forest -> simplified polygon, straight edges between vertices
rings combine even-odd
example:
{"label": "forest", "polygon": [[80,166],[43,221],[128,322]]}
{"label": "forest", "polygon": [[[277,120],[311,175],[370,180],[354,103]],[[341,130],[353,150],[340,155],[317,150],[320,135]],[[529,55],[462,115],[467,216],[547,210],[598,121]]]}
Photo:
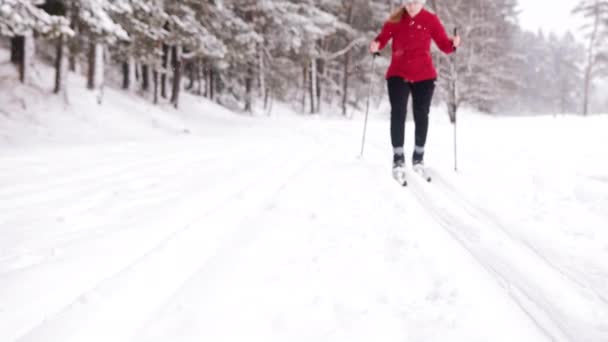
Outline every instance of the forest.
{"label": "forest", "polygon": [[[205,97],[233,110],[270,113],[273,103],[279,101],[290,104],[300,112],[313,114],[327,111],[346,116],[364,107],[370,81],[374,84],[374,99],[384,95],[384,71],[390,59],[390,48],[384,50],[373,75],[367,45],[375,37],[397,2],[388,0],[71,0],[0,0],[0,43],[11,50],[11,62],[18,68],[21,82],[28,82],[28,72],[40,59],[55,67],[55,83],[40,87],[52,87],[54,93],[60,95],[65,91],[65,79],[73,72],[86,76],[84,87],[97,92],[98,101],[103,103],[103,86],[111,86],[140,94],[156,104],[163,100],[179,107],[180,92],[186,91]],[[462,104],[489,114],[578,113],[604,112],[608,110],[608,101],[596,83],[604,81],[608,72],[608,0],[582,0],[571,14],[585,18],[586,25],[580,28],[583,39],[576,39],[573,31],[560,36],[553,33],[525,31],[518,25],[518,0],[433,0],[427,2],[427,8],[439,16],[450,36],[457,28],[464,44],[455,55],[445,56],[433,47],[433,57],[440,73],[438,97],[434,100],[447,104],[451,116]]]}

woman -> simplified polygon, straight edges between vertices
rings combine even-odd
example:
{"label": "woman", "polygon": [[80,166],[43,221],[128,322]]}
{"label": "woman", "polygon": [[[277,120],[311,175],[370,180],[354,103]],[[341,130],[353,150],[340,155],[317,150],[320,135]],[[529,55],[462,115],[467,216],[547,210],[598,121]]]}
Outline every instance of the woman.
{"label": "woman", "polygon": [[393,12],[383,27],[381,32],[370,45],[369,49],[371,53],[376,53],[387,45],[388,41],[392,38],[392,59],[386,74],[391,111],[391,137],[394,155],[393,162],[393,169],[402,172],[405,164],[404,149],[404,133],[408,96],[412,93],[415,127],[415,145],[412,157],[412,163],[415,169],[422,169],[428,128],[428,116],[433,95],[437,73],[433,65],[430,49],[432,39],[442,52],[448,54],[453,53],[460,44],[460,37],[448,37],[442,24],[436,15],[424,9],[425,0],[405,0],[402,5]]}

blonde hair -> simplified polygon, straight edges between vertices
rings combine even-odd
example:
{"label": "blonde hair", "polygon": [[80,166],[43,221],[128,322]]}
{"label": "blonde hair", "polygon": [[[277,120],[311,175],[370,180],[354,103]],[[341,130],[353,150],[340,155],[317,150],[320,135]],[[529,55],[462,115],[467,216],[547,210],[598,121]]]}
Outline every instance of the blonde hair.
{"label": "blonde hair", "polygon": [[390,15],[388,19],[388,22],[393,23],[397,23],[401,21],[406,12],[406,8],[402,6],[400,6],[400,7],[394,10],[393,11]]}

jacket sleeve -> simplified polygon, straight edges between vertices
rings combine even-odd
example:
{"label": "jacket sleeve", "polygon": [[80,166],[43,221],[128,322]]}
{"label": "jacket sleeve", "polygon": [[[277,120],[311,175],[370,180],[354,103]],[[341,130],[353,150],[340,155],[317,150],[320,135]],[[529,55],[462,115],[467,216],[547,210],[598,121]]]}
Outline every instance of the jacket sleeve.
{"label": "jacket sleeve", "polygon": [[433,39],[440,50],[447,54],[453,53],[456,49],[453,44],[453,42],[448,36],[443,25],[437,16],[433,14],[433,22],[431,32],[432,39]]}
{"label": "jacket sleeve", "polygon": [[379,42],[379,49],[382,50],[387,44],[389,40],[393,37],[394,31],[396,29],[396,25],[387,21],[383,26],[381,33],[375,38],[375,41]]}

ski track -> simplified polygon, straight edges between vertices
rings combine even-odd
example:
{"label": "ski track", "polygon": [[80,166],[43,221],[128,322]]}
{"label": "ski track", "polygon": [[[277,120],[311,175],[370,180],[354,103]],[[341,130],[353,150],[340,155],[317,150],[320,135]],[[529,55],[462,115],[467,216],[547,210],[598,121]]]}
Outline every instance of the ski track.
{"label": "ski track", "polygon": [[[189,164],[186,160],[174,167],[164,168],[165,160],[159,161],[155,164],[143,163],[138,167],[133,167],[114,173],[112,177],[105,176],[88,188],[89,183],[64,184],[67,189],[80,189],[76,191],[67,191],[60,200],[54,197],[52,201],[36,202],[37,206],[31,206],[29,212],[13,212],[12,223],[5,220],[4,224],[8,227],[21,226],[20,233],[24,235],[28,234],[45,235],[44,239],[38,238],[41,242],[55,246],[59,241],[63,247],[68,247],[61,240],[76,242],[80,240],[80,236],[92,240],[108,233],[106,223],[100,225],[91,225],[86,229],[79,229],[67,235],[61,229],[57,237],[50,228],[42,232],[35,228],[41,223],[47,224],[54,223],[59,228],[66,217],[84,215],[99,208],[104,208],[104,215],[111,217],[127,217],[140,213],[137,218],[141,218],[141,210],[155,213],[154,209],[162,209],[166,204],[182,200],[190,184],[183,182],[184,176],[194,179],[200,177],[218,177],[226,173],[222,169],[212,168],[199,168],[201,163],[206,163],[217,158],[193,160],[189,166],[193,169],[202,171],[192,174],[181,167]],[[5,246],[3,254],[0,258],[0,264],[11,257],[10,249],[16,249],[15,255],[23,254],[24,247],[15,246],[13,240],[13,246]],[[34,220],[30,219],[32,208],[36,212],[44,214],[50,206],[53,211]],[[145,176],[145,170],[160,170],[162,172],[154,171],[154,175]],[[42,188],[38,194],[45,194],[46,189]],[[253,160],[260,155],[247,156]],[[36,252],[28,248],[30,253]],[[0,266],[0,274],[4,273]],[[226,161],[227,166],[232,162]],[[28,231],[28,225],[32,230]]]}
{"label": "ski track", "polygon": [[[484,209],[469,202],[451,189],[437,172],[432,172],[434,183],[429,186],[415,176],[411,186],[413,194],[436,221],[478,261],[480,265],[493,274],[505,290],[529,317],[549,336],[556,341],[575,341],[585,335],[585,341],[605,341],[608,335],[608,310],[605,299],[595,291],[569,276],[541,255],[527,243],[514,237]],[[579,321],[579,317],[591,317],[590,321]]]}
{"label": "ski track", "polygon": [[[438,173],[431,170],[430,174],[433,178],[433,184],[427,183],[410,169],[407,176],[408,186],[416,199],[435,221],[477,261],[479,265],[495,278],[513,300],[547,336],[556,341],[576,341],[585,335],[585,341],[596,342],[608,340],[608,304],[602,291],[590,285],[587,276],[577,277],[554,264],[529,242],[514,236],[503,222],[483,206],[475,204],[458,191]],[[381,155],[388,149],[376,140],[368,138],[368,145]],[[343,129],[337,129],[342,135],[350,134]],[[577,317],[588,317],[582,322]],[[484,241],[481,237],[486,237],[488,241]]]}
{"label": "ski track", "polygon": [[[247,172],[234,167],[234,161],[230,157],[224,162],[217,164],[208,170],[202,167],[207,165],[189,165],[203,172],[199,174],[190,173],[190,177],[194,180],[198,178],[206,179],[206,176],[218,178],[222,181],[211,184],[202,184],[198,188],[195,182],[184,182],[184,174],[188,175],[173,163],[166,164],[165,170],[172,170],[165,175],[173,175],[175,181],[168,184],[172,186],[155,190],[155,193],[139,193],[129,198],[119,198],[118,204],[122,203],[122,208],[113,208],[123,214],[126,209],[130,209],[135,213],[142,208],[154,211],[168,205],[172,207],[177,205],[172,201],[178,201],[183,208],[177,207],[169,217],[162,219],[169,228],[174,222],[179,225],[181,220],[171,216],[176,215],[192,214],[192,205],[199,200],[203,209],[207,205],[212,207],[214,203],[207,203],[213,198],[208,196],[214,192],[218,195],[216,199],[220,202],[233,200],[242,195],[243,189],[255,185],[256,181],[263,177],[266,170],[263,162],[257,167],[255,162],[269,159],[274,160],[277,156],[277,149],[270,150],[262,144],[258,144],[257,148],[263,147],[263,153],[254,153],[249,156],[250,149],[240,149],[243,156],[240,160],[245,163],[252,166],[247,168]],[[21,288],[19,284],[28,283],[36,289],[35,279],[38,272],[43,280],[45,275],[53,274],[53,270],[57,271],[56,277],[60,277],[61,273],[69,275],[77,270],[70,267],[70,258],[77,259],[81,258],[80,254],[87,256],[88,245],[99,251],[104,250],[103,246],[112,246],[118,241],[136,241],[137,234],[147,234],[141,228],[118,224],[109,231],[105,225],[93,227],[91,231],[80,232],[76,238],[72,237],[68,238],[68,242],[58,240],[54,237],[47,241],[54,251],[45,257],[31,257],[29,265],[15,269],[7,269],[0,277],[8,289],[15,290],[18,298],[26,296],[27,291]],[[95,197],[95,190],[100,190],[105,188],[118,189],[124,186],[128,182],[141,179],[141,171],[148,170],[163,169],[161,164],[166,163],[166,159],[161,159],[155,164],[147,161],[143,164],[135,164],[130,168],[125,168],[118,172],[112,172],[113,177],[107,178],[106,183],[82,190],[82,186],[86,184],[81,182],[79,177],[73,177],[79,180],[71,185],[67,180],[70,176],[66,177],[66,181],[63,185],[69,188],[75,188],[80,190],[65,197],[65,201],[55,207],[59,203],[47,203],[50,207],[65,211],[65,216],[82,214],[83,210],[93,210],[96,204],[103,206],[103,202],[92,200],[86,205],[79,204],[75,208],[73,202],[79,202],[78,198],[83,195]],[[22,327],[17,335],[21,335],[27,331],[42,323],[42,319],[58,309],[52,309],[61,303],[50,304],[51,308],[45,311],[43,303],[37,303],[33,300],[31,304],[31,311],[40,311],[32,316],[40,317],[29,322],[28,327]],[[155,236],[156,240],[167,241],[167,236],[175,235],[175,229],[164,228],[150,234]],[[98,270],[101,275],[105,274],[110,277],[115,272],[110,269],[118,267],[124,267],[124,260],[117,260],[112,262],[115,266],[105,269]],[[15,315],[19,316],[20,309],[25,316],[32,314],[25,305],[16,310]],[[134,251],[129,252],[126,259],[139,258],[135,255],[141,248],[134,247]],[[139,203],[135,205],[130,204],[124,205],[125,200],[138,198]],[[142,244],[146,246],[158,245],[158,241],[154,242],[155,238]],[[30,247],[26,247],[16,250],[15,255],[23,254]],[[33,293],[37,297],[49,289],[41,288]],[[152,196],[153,200],[147,202],[140,199],[142,195]],[[0,293],[1,296],[14,300],[9,291],[6,293]],[[96,275],[91,274],[89,279],[83,282],[92,284]],[[276,166],[278,171],[282,159],[277,157],[278,161],[270,164]],[[119,174],[126,178],[121,181],[114,180]],[[153,221],[154,217],[152,214],[149,224],[155,225],[159,223]],[[189,222],[183,222],[180,232],[184,226],[188,226]],[[138,225],[147,221],[140,218]],[[61,281],[52,281],[61,287]],[[32,254],[40,253],[33,250],[29,250]],[[165,193],[165,198],[157,196]],[[156,203],[155,207],[151,207],[150,203]],[[45,192],[44,187],[37,191]],[[0,319],[0,321],[9,322],[8,318],[4,320]],[[68,295],[72,297],[77,290]],[[201,160],[193,159],[200,164]],[[106,201],[108,196],[102,196]],[[165,208],[165,214],[170,213]],[[188,187],[195,187],[188,191]],[[225,193],[231,194],[227,198]],[[95,175],[88,178],[94,179]],[[83,294],[77,297],[83,298]],[[9,324],[5,327],[9,330]],[[157,213],[156,221],[159,218]],[[1,331],[0,335],[5,336]],[[195,220],[191,216],[190,220]],[[12,282],[15,286],[11,287]],[[95,265],[94,261],[91,266]],[[78,267],[77,263],[73,264]],[[86,285],[93,288],[94,286]],[[121,246],[126,248],[129,246]],[[0,330],[2,330],[2,322]]]}
{"label": "ski track", "polygon": [[[448,261],[453,254],[433,253],[442,249],[441,244],[457,245],[456,260],[461,261],[460,246],[444,237],[439,244],[434,238],[441,228],[408,226],[406,222],[418,222],[415,218],[414,198],[395,185],[381,165],[352,160],[348,163],[350,171],[357,170],[354,174],[333,173],[324,179],[318,176],[329,169],[337,170],[345,164],[339,157],[317,162],[298,178],[297,185],[288,186],[280,195],[278,207],[251,219],[263,228],[239,236],[205,264],[157,311],[140,328],[133,341],[161,341],[236,340],[253,337],[257,340],[316,341],[354,340],[409,341],[461,340],[471,326],[460,321],[460,313],[453,313],[453,307],[463,310],[461,306],[476,306],[466,301],[474,290],[466,288],[464,298],[459,298],[460,281],[471,273],[479,273],[475,266],[457,264],[461,274],[456,277],[457,288],[448,274],[455,272]],[[542,335],[530,334],[527,319],[522,323],[512,323],[525,336],[536,336],[536,341],[542,341]],[[513,304],[497,299],[493,312],[481,314],[492,316]],[[479,279],[483,298],[494,298],[495,292],[483,288],[489,280]],[[477,325],[481,308],[473,313],[461,313]],[[497,320],[488,324],[498,329],[509,329],[508,324]],[[482,333],[472,333],[474,341],[486,341],[490,337]],[[502,340],[501,332],[489,329],[493,340]],[[289,217],[288,226],[281,226],[281,214]],[[360,188],[354,189],[362,177],[367,180]],[[342,206],[330,206],[335,201],[346,201]],[[359,191],[371,197],[356,199]],[[331,216],[342,217],[340,221],[333,221]],[[240,327],[234,331],[230,325]]]}
{"label": "ski track", "polygon": [[[494,215],[482,206],[474,204],[460,193],[436,171],[431,170],[430,174],[434,179],[430,185],[410,169],[407,174],[408,188],[416,199],[435,221],[461,245],[487,272],[491,274],[513,300],[548,337],[555,341],[579,341],[583,335],[585,341],[596,342],[608,340],[608,307],[605,296],[598,290],[565,272],[545,257],[528,242],[514,237],[506,226]],[[386,146],[369,138],[367,143],[381,155],[387,150]],[[587,317],[589,321],[579,321],[577,317]]]}
{"label": "ski track", "polygon": [[[200,247],[201,238],[210,232],[202,228],[214,222],[216,230],[219,222],[225,223],[227,212],[232,210],[231,206],[238,206],[235,202],[246,203],[247,208],[258,208],[272,202],[273,194],[284,186],[290,177],[310,161],[300,162],[296,161],[287,166],[282,166],[283,161],[279,158],[272,165],[283,172],[275,173],[272,179],[259,182],[266,173],[265,167],[249,174],[241,180],[230,197],[202,216],[195,219],[163,240],[161,243],[116,274],[100,282],[92,289],[85,292],[78,300],[31,331],[18,341],[80,341],[86,338],[87,341],[120,341],[126,338],[133,326],[141,324],[140,320],[164,298],[174,292],[202,261],[212,255],[214,250],[221,247],[206,249]],[[131,313],[129,317],[122,317],[116,314],[122,306],[136,308],[138,315]],[[161,286],[147,292],[141,290],[149,281]],[[243,218],[235,215],[227,221],[240,222]],[[222,240],[228,239],[239,231],[229,233],[215,232],[227,235]],[[86,312],[89,318],[84,321],[81,316],[82,312]],[[170,270],[180,264],[179,272]],[[262,200],[256,190],[263,190]],[[167,280],[168,274],[179,275]],[[229,230],[229,225],[222,224],[223,229]],[[251,191],[256,194],[248,197],[246,193]],[[82,302],[82,298],[96,297],[92,300],[86,299]],[[93,324],[89,320],[93,315]],[[75,325],[80,328],[74,330]]]}
{"label": "ski track", "polygon": [[531,243],[522,238],[518,238],[508,229],[506,224],[499,218],[487,209],[482,206],[476,204],[459,191],[438,173],[431,171],[435,177],[434,182],[439,182],[439,187],[443,193],[451,198],[453,202],[461,203],[462,208],[466,210],[470,215],[482,217],[484,221],[489,223],[503,232],[511,239],[516,241],[524,245],[538,257],[570,281],[577,284],[582,290],[591,292],[598,300],[608,307],[608,297],[602,293],[602,290],[589,285],[589,278],[580,273],[575,275],[566,268],[558,265],[545,256]]}
{"label": "ski track", "polygon": [[[99,180],[108,179],[112,180],[118,175],[129,175],[127,174],[141,171],[147,168],[152,172],[156,172],[155,168],[164,164],[170,165],[174,161],[190,162],[188,159],[184,160],[185,155],[193,152],[183,151],[178,151],[177,155],[173,154],[168,157],[163,154],[157,152],[150,155],[154,158],[146,158],[142,160],[140,156],[134,155],[126,155],[122,158],[135,159],[135,162],[129,162],[125,164],[125,160],[114,157],[93,165],[84,165],[77,169],[60,169],[59,176],[46,173],[25,176],[25,182],[20,183],[14,180],[0,178],[0,183],[13,184],[5,187],[0,191],[0,201],[8,199],[15,200],[15,198],[23,200],[27,205],[31,205],[33,201],[26,201],[30,198],[44,192],[45,196],[60,192],[68,185],[74,185],[79,184],[95,186],[99,185]],[[32,169],[36,170],[36,165],[19,165],[20,163],[13,161],[6,161],[7,164],[13,163],[13,169],[17,165],[25,168],[24,170]],[[200,160],[202,162],[219,158],[221,154],[216,154]],[[91,167],[95,167],[94,173],[81,171],[91,171]],[[76,155],[77,158],[88,157]],[[45,170],[49,170],[48,166],[46,167],[42,166]],[[231,153],[231,149],[224,152]],[[38,177],[32,180],[32,176]],[[133,154],[137,153],[137,151],[132,151]],[[6,209],[16,209],[14,208],[3,208]],[[12,173],[6,172],[6,174],[14,174]],[[117,164],[121,167],[117,168]]]}
{"label": "ski track", "polygon": [[[293,132],[313,146],[307,150],[294,152],[292,147],[271,141],[244,148],[238,145],[221,153],[235,153],[235,159],[208,152],[192,157],[197,150],[179,150],[193,142],[185,140],[154,152],[139,145],[104,149],[101,157],[83,158],[82,163],[48,166],[52,158],[0,156],[0,184],[8,184],[0,190],[0,211],[12,213],[0,220],[0,230],[14,231],[13,227],[22,225],[23,245],[0,246],[0,282],[7,291],[0,294],[0,335],[11,341],[162,341],[161,326],[177,333],[183,327],[197,331],[196,320],[207,314],[199,312],[223,286],[242,286],[252,277],[240,276],[241,284],[231,283],[232,267],[245,269],[247,252],[256,251],[255,243],[273,237],[290,238],[275,227],[248,229],[246,222],[268,216],[296,177],[310,171],[311,165],[328,164],[321,158],[332,150],[325,147],[326,135],[310,133],[312,124],[293,128]],[[502,220],[486,208],[468,198],[438,172],[430,171],[434,181],[429,185],[411,171],[408,175],[408,188],[400,189],[376,162],[372,181],[390,196],[389,205],[394,205],[411,197],[445,233],[486,272],[539,331],[551,341],[608,341],[608,303],[606,294],[591,285],[585,274],[571,272],[551,261],[529,242],[516,236]],[[72,232],[60,227],[74,217],[86,217],[103,214],[114,219],[100,224],[76,224]],[[88,155],[86,148],[73,153],[52,152],[68,161],[71,157]],[[340,337],[340,329],[333,327],[326,330],[324,339]],[[40,231],[40,225],[53,218],[56,230]],[[74,284],[65,284],[65,280],[80,272],[86,273]],[[345,312],[355,321],[364,316],[359,312]],[[367,139],[372,148],[383,152],[387,149]],[[9,170],[17,164],[24,171],[17,175]],[[61,293],[48,300],[45,295],[49,290]],[[246,168],[233,167],[236,159],[247,164]],[[31,219],[32,212],[48,215]],[[337,128],[344,138],[351,133]],[[186,315],[193,321],[176,321]],[[280,317],[273,324],[283,325]],[[192,305],[185,302],[189,299],[196,299]],[[87,263],[92,270],[81,269]],[[130,308],[123,315],[120,308]],[[317,250],[319,259],[325,256]],[[12,312],[2,309],[5,304]],[[13,319],[21,325],[14,327]],[[221,181],[209,183],[214,178]]]}
{"label": "ski track", "polygon": [[[184,196],[189,190],[182,185],[176,188],[154,187],[154,191],[137,191],[130,198],[122,196],[120,207],[114,204],[116,193],[112,191],[102,197],[107,201],[92,200],[79,202],[77,207],[72,206],[68,207],[62,206],[59,210],[61,217],[80,216],[95,212],[99,215],[98,207],[105,207],[105,215],[111,217],[136,217],[139,222],[145,219],[151,221],[155,219],[156,211],[167,207],[167,203],[175,203],[191,197],[190,195]],[[36,249],[27,248],[30,254],[56,256],[55,246],[59,244],[63,255],[72,245],[77,245],[88,240],[93,242],[107,235],[118,234],[123,234],[127,229],[131,229],[130,224],[116,224],[116,229],[108,230],[109,223],[105,222],[100,225],[91,225],[86,229],[81,229],[67,234],[61,230],[58,235],[51,235],[52,232],[45,232],[46,238],[42,241],[37,242]],[[23,254],[23,249],[18,246],[14,247],[13,258]],[[36,263],[11,268],[10,272],[27,267],[35,267]],[[7,253],[0,263],[10,259],[11,255]],[[32,220],[31,223],[35,224],[40,221],[46,221],[42,220]],[[43,234],[40,232],[32,231],[32,234]],[[151,214],[141,214],[142,210]],[[0,267],[0,276],[4,273]],[[89,195],[94,200],[96,196]],[[46,249],[44,244],[50,245]],[[118,182],[115,186],[121,186]],[[147,198],[142,201],[141,197]],[[67,220],[63,218],[57,220]]]}

